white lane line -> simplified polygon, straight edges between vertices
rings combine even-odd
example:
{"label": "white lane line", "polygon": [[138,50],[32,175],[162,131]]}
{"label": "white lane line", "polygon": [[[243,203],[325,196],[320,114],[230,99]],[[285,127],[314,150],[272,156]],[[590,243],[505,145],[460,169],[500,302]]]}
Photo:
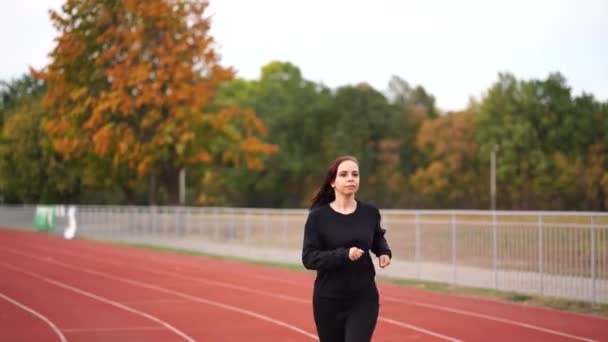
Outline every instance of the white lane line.
{"label": "white lane line", "polygon": [[[144,270],[148,272],[166,276],[170,276],[209,285],[252,293],[269,297],[279,299],[295,302],[302,304],[310,304],[311,301],[296,297],[285,295],[281,295],[261,290],[257,290],[219,281],[212,281],[189,277],[173,273],[142,268]],[[438,333],[413,325],[381,316],[377,319],[386,323],[412,330],[441,339],[452,342],[462,342],[462,340]]]}
{"label": "white lane line", "polygon": [[318,339],[316,335],[290,324],[258,313],[253,311],[230,305],[215,301],[210,300],[200,297],[193,296],[180,292],[142,282],[115,276],[101,272],[91,270],[72,266],[49,258],[43,258],[25,253],[23,253],[13,249],[4,248],[0,248],[0,250],[4,250],[15,254],[46,262],[51,263],[80,272],[84,272],[117,281],[170,294],[196,302],[203,303],[208,305],[218,307],[227,310],[236,312],[268,322],[288,329],[299,333],[317,341]]}
{"label": "white lane line", "polygon": [[63,329],[64,332],[69,333],[79,333],[106,332],[110,332],[133,331],[141,331],[162,330],[166,328],[158,326],[146,326],[144,327],[138,327],[116,328],[83,328]]}
{"label": "white lane line", "polygon": [[427,330],[419,327],[401,322],[386,318],[380,316],[379,320],[382,321],[399,326],[417,331],[426,334],[442,339],[453,342],[462,342],[462,340],[456,339],[449,336],[444,335]]}
{"label": "white lane line", "polygon": [[[561,336],[577,340],[589,342],[598,342],[596,340],[559,331],[523,322],[508,319],[464,310],[457,309],[414,301],[406,301],[388,296],[381,296],[385,300],[418,306],[436,310],[443,311],[479,318],[498,322],[509,325],[513,325],[550,334]],[[269,276],[254,276],[255,278],[284,283],[291,283],[303,286],[299,283],[296,283],[292,281],[287,281],[280,278],[276,278]],[[261,293],[257,291],[246,288],[238,290]],[[227,284],[225,287],[237,288],[235,285]],[[387,318],[385,321],[397,322],[399,321],[392,320]],[[157,272],[159,271],[146,270],[150,272]],[[402,324],[406,324],[407,323],[398,322]],[[200,267],[192,267],[196,269]],[[299,298],[297,301],[301,301]]]}
{"label": "white lane line", "polygon": [[133,300],[123,301],[124,304],[139,304],[143,305],[152,304],[179,304],[190,303],[190,301],[189,300],[179,299],[152,299],[148,300]]}
{"label": "white lane line", "polygon": [[27,275],[31,277],[36,278],[51,284],[102,302],[146,318],[157,323],[158,323],[186,340],[190,342],[195,342],[195,340],[166,322],[154,316],[119,303],[83,290],[77,288],[55,280],[29,271],[27,271],[8,263],[0,261],[0,265],[5,267]]}
{"label": "white lane line", "polygon": [[526,323],[498,317],[473,312],[465,310],[456,309],[433,304],[429,304],[416,301],[402,300],[394,297],[386,296],[382,296],[385,300],[409,305],[413,305],[421,307],[453,313],[484,319],[517,326],[543,332],[546,333],[569,338],[581,341],[592,342],[596,342],[596,340],[570,334]]}
{"label": "white lane line", "polygon": [[[552,329],[546,328],[531,324],[499,317],[457,309],[414,301],[406,301],[388,296],[382,296],[382,298],[386,300],[424,307],[431,309],[443,311],[490,320],[503,323],[504,324],[513,325],[538,331],[570,338],[582,341],[595,342],[595,340],[558,331]],[[300,283],[270,276],[259,276],[253,276],[259,279],[264,279],[277,282],[286,283],[302,286]],[[247,288],[240,288],[235,285],[226,283],[217,285],[253,293],[263,294],[258,291]],[[56,252],[55,250],[45,248],[33,247],[51,252]],[[194,280],[200,282],[206,282],[212,284],[208,281],[202,281],[199,279],[190,278],[189,280]],[[57,252],[61,253],[78,256],[69,252],[59,251]],[[189,267],[205,270],[199,266],[193,265]],[[91,257],[86,257],[96,261],[100,261],[100,259]],[[153,260],[153,257],[146,257],[145,259]],[[148,272],[160,272],[147,269]],[[296,301],[301,301],[301,299],[297,299]],[[273,295],[276,296],[283,296],[281,295]],[[82,258],[83,256],[77,255]],[[293,300],[294,296],[290,299]],[[170,262],[164,261],[170,264]],[[169,274],[164,272],[162,273]]]}
{"label": "white lane line", "polygon": [[[608,321],[608,317],[601,316],[590,314],[571,311],[566,312],[554,309],[548,307],[538,306],[532,307],[526,307],[526,309],[549,312],[553,314],[558,314],[566,316],[577,316],[581,318],[593,320]],[[449,294],[449,297],[459,298],[473,302],[482,302],[487,303],[491,305],[497,305],[510,306],[518,309],[522,309],[522,305],[515,302],[505,301],[497,299],[492,298],[478,297],[471,297],[461,294]],[[401,288],[397,285],[391,284],[385,284],[384,286],[388,288],[398,289]]]}
{"label": "white lane line", "polygon": [[[311,288],[311,286],[304,285],[300,282],[295,281],[291,280],[287,280],[279,278],[268,276],[256,275],[251,277],[253,277],[253,278],[266,280],[270,280],[274,282],[284,283],[287,284],[300,287]],[[314,282],[314,278],[309,281]]]}
{"label": "white lane line", "polygon": [[[283,295],[236,285],[219,281],[208,280],[186,276],[177,273],[154,270],[146,267],[141,267],[140,270],[164,276],[171,276],[175,278],[187,280],[193,282],[241,291],[283,300],[290,301],[302,304],[310,304],[312,300],[308,300],[297,297],[287,295]],[[395,325],[404,328],[416,331],[425,334],[454,342],[461,340],[434,332],[417,326],[381,316],[378,318],[386,323]],[[53,251],[52,249],[48,252],[55,252],[59,254],[71,255],[84,259],[89,259],[98,263],[102,262],[108,264],[124,267],[124,264],[119,263],[89,256],[79,255],[63,251]],[[41,250],[47,250],[47,248],[37,248]]]}
{"label": "white lane line", "polygon": [[1,298],[9,302],[27,312],[32,314],[46,323],[55,333],[59,338],[59,340],[63,342],[67,342],[67,340],[63,334],[57,326],[45,316],[32,309],[25,305],[1,293],[0,294],[0,298]]}
{"label": "white lane line", "polygon": [[[591,342],[596,340],[574,335],[559,331],[527,323],[489,315],[463,310],[446,307],[414,301],[406,301],[388,296],[382,296],[384,300],[399,302],[405,304],[415,305],[431,309],[450,312],[458,314],[500,322],[504,324],[513,325],[547,333],[570,338],[582,341],[587,341]],[[284,283],[288,283],[302,287],[302,284],[287,280],[270,276],[263,276],[257,275],[253,278],[264,279]],[[141,256],[142,259],[146,259],[150,261],[160,261],[155,258],[150,256]],[[191,268],[205,270],[202,266],[194,265],[186,266]],[[165,264],[173,266],[178,266],[178,264],[163,260],[162,260]],[[109,254],[122,255],[120,252],[108,252]],[[255,290],[245,289],[249,292],[254,292]],[[34,247],[39,249],[46,250],[46,248]],[[71,253],[61,251],[62,253],[71,254]],[[596,317],[588,315],[591,319]],[[185,265],[179,265],[181,269]],[[51,252],[55,252],[55,250],[48,250]],[[230,284],[228,286],[236,286]],[[506,303],[508,304],[517,305],[510,303]]]}
{"label": "white lane line", "polygon": [[[219,281],[212,281],[184,276],[170,272],[158,271],[145,268],[141,269],[151,273],[155,273],[160,275],[171,276],[204,284],[225,288],[247,292],[259,295],[263,295],[268,297],[295,302],[302,304],[310,304],[312,300],[307,300],[300,298],[286,295],[282,295],[265,291],[253,289]],[[461,340],[424,329],[420,327],[380,316],[378,320],[404,328],[412,330],[452,342],[463,342]]]}

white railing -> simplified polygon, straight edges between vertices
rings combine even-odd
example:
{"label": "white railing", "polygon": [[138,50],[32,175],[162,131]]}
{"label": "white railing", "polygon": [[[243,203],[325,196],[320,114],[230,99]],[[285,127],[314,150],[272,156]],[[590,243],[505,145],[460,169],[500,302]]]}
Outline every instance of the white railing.
{"label": "white railing", "polygon": [[[383,222],[394,256],[392,267],[377,272],[385,276],[444,282],[453,284],[580,300],[598,303],[608,303],[608,214],[591,212],[442,211],[407,210],[382,210]],[[174,247],[211,253],[290,263],[300,263],[303,228],[307,210],[192,207],[90,206],[76,206],[77,237]],[[33,229],[35,206],[0,206],[0,226],[17,229]],[[67,222],[67,218],[57,218],[57,233],[61,233]]]}

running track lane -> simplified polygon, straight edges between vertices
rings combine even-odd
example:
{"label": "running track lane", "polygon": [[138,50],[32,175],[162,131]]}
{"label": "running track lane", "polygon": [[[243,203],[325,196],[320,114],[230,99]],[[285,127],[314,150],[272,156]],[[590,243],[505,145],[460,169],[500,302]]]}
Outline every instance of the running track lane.
{"label": "running track lane", "polygon": [[[193,277],[187,277],[160,271],[143,272],[135,269],[121,269],[123,263],[106,261],[99,259],[86,263],[80,263],[76,266],[69,266],[65,260],[59,261],[58,253],[67,254],[62,252],[55,253],[53,260],[31,254],[8,249],[8,251],[26,258],[36,259],[76,270],[91,270],[92,266],[96,268],[95,272],[106,275],[110,272],[118,279],[124,279],[128,276],[137,278],[138,282],[147,283],[153,282],[164,288],[170,288],[181,293],[188,293],[192,296],[204,296],[236,306],[237,305],[269,315],[278,316],[294,325],[307,326],[314,332],[314,327],[310,314],[310,305],[307,299],[284,296],[278,296],[270,292],[259,290],[253,290],[242,284],[236,293],[231,294],[236,286],[226,283],[227,286],[216,286],[220,282],[214,281],[210,286],[209,281]],[[404,334],[411,337],[421,332],[429,336],[437,337],[441,340],[456,341],[457,339],[447,337],[422,330],[417,330],[408,324],[394,321],[392,329],[396,340],[403,340]],[[91,259],[91,257],[83,257],[80,259]],[[138,304],[146,305],[145,301]],[[403,327],[409,330],[404,332]],[[106,264],[105,268],[100,264]],[[7,249],[0,249],[1,252]]]}
{"label": "running track lane", "polygon": [[[286,308],[284,301],[275,305],[260,305],[260,296],[256,294],[253,298],[253,304],[256,310],[267,310],[272,309],[283,315],[289,314],[300,319],[304,318],[306,322],[310,327],[314,332],[314,326],[310,312],[310,301],[303,299],[297,299],[298,306]],[[401,341],[405,337],[415,338],[420,339],[420,334],[435,337],[433,340],[438,340],[457,341],[457,339],[452,338],[418,328],[407,323],[392,320],[388,332],[391,328],[396,339]],[[52,259],[38,257],[32,254],[25,254],[16,250],[6,249],[6,251],[14,253],[21,256],[55,263]],[[226,288],[220,288],[218,293],[218,287],[203,290],[206,296],[213,295],[215,291],[222,296],[226,297]],[[223,299],[224,303],[236,299],[242,304],[244,296],[237,293],[237,296],[230,295],[227,299]],[[266,290],[265,295],[272,300],[283,299],[271,294],[271,296]],[[86,270],[89,265],[83,265],[72,269],[77,270]],[[78,259],[85,258],[84,254],[71,259]],[[105,260],[95,260],[97,266]],[[111,271],[116,271],[116,264],[115,262]],[[153,281],[158,281],[159,277],[156,274]],[[186,284],[192,284],[192,280],[188,280]],[[188,290],[180,290],[182,294]],[[126,272],[130,275],[134,272]],[[64,267],[69,265],[63,263]],[[301,311],[298,314],[296,310]],[[262,291],[256,291],[261,293]]]}
{"label": "running track lane", "polygon": [[[589,340],[584,338],[565,333],[544,328],[521,323],[517,324],[509,320],[489,317],[485,315],[469,313],[463,316],[472,316],[476,319],[480,317],[496,325],[496,322],[502,323],[495,326],[486,326],[484,327],[500,335],[500,329],[504,329],[503,325],[507,322],[507,326],[514,325],[515,331],[512,326],[508,332],[511,335],[516,335],[525,340],[527,335],[530,340],[542,340],[548,334],[553,336],[552,340]],[[217,278],[217,275],[202,275],[187,277],[176,273],[156,270],[148,266],[148,268],[142,268],[147,272],[164,278],[171,277],[175,277],[195,283],[202,283],[209,284],[229,290],[235,290],[258,293],[267,297],[281,297],[281,299],[307,304],[309,300],[292,296],[276,294],[275,292],[271,292],[260,290],[255,290],[245,286],[232,283],[225,283],[215,280],[205,280],[206,277]],[[116,261],[111,261],[111,259],[118,259],[116,255],[109,255],[101,259],[97,257],[83,255],[92,253],[83,251],[79,254],[67,252],[59,252],[72,258],[77,257],[87,259],[97,265],[104,263],[108,264],[113,269],[123,265]],[[394,325],[408,325],[394,319],[381,317],[381,321],[388,322]],[[460,316],[463,310],[452,309],[439,308],[452,314],[455,310]],[[487,338],[486,331],[481,331],[479,336],[474,338],[479,340]],[[516,330],[521,328],[532,329],[532,336],[529,331],[521,332]],[[57,255],[57,251],[53,251],[47,248],[39,248],[39,250],[45,250]],[[452,322],[453,320],[448,315],[444,315],[446,321]],[[420,312],[412,312],[412,316],[420,315]],[[417,305],[415,306],[422,306],[423,310],[427,305]],[[435,309],[436,305],[430,308]],[[436,311],[430,314],[435,315]]]}
{"label": "running track lane", "polygon": [[[488,300],[484,300],[455,296],[447,296],[448,299],[464,300],[475,303],[483,308],[489,307],[494,309],[499,308],[501,312],[511,313],[512,317],[503,317],[482,312],[476,312],[456,307],[448,307],[445,303],[446,295],[442,297],[439,303],[423,303],[419,299],[429,295],[442,295],[426,291],[420,291],[417,300],[407,300],[384,295],[385,302],[407,304],[434,310],[440,313],[449,313],[461,315],[492,322],[498,322],[505,325],[528,329],[548,334],[554,338],[561,336],[573,340],[601,339],[606,336],[606,320],[591,316],[561,312],[539,308],[534,308]],[[193,261],[200,262],[197,258],[188,257],[178,263],[168,264],[164,254],[160,259],[158,254],[153,253],[143,259],[156,259],[156,264],[163,263],[169,267],[180,270],[184,265]],[[258,279],[274,280],[274,282],[282,285],[287,284],[302,287],[300,282],[277,277],[273,278],[267,275],[251,275],[251,277]],[[212,269],[218,264],[231,269],[234,263],[221,261],[205,264],[204,270]],[[531,318],[545,317],[541,323],[521,321],[522,312]],[[146,253],[135,253],[130,249],[127,255],[140,255]],[[123,255],[119,247],[113,257]],[[310,277],[306,276],[302,280],[309,284]],[[292,273],[291,279],[303,273]],[[577,328],[578,332],[568,331],[568,328]],[[396,287],[399,291],[403,293],[404,287]],[[449,319],[449,315],[442,315],[442,319]],[[543,326],[542,323],[554,326],[554,327]],[[239,272],[240,277],[247,274]],[[310,294],[308,285],[304,285]],[[97,242],[92,246],[100,246]],[[391,287],[391,285],[384,285],[383,287]],[[201,268],[200,264],[195,267]],[[264,269],[255,268],[259,271]],[[266,285],[267,289],[272,286]],[[564,325],[565,320],[569,323]]]}
{"label": "running track lane", "polygon": [[[291,296],[305,301],[309,298],[311,277],[305,273],[290,272],[283,270],[269,269],[223,261],[130,249],[86,241],[66,241],[38,234],[15,234],[12,246],[28,246],[51,249],[50,254],[57,256],[63,249],[73,253],[80,252],[84,256],[96,256],[109,261],[121,256],[124,261],[125,257],[142,267],[153,267],[158,270],[186,272],[183,276],[221,280],[230,279],[230,274],[238,273],[238,278],[230,281],[236,285],[240,283],[246,286],[258,288],[262,292],[270,290],[278,295]],[[601,336],[590,336],[598,340],[606,337],[605,327],[607,321],[587,316],[567,314],[551,310],[529,308],[485,300],[476,300],[460,297],[448,296],[422,291],[413,291],[417,302],[413,306],[408,289],[384,285],[382,289],[383,299],[390,292],[391,298],[401,296],[408,304],[384,300],[381,309],[383,314],[387,314],[387,307],[396,306],[395,315],[401,315],[401,321],[409,322],[421,314],[420,310],[412,310],[411,306],[427,310],[431,321],[430,328],[437,328],[437,321],[447,321],[451,322],[455,319],[450,315],[463,316],[476,321],[465,326],[465,332],[475,330],[483,330],[487,339],[488,321],[494,324],[498,322],[487,319],[483,310],[477,310],[478,316],[465,315],[466,311],[456,305],[450,305],[450,301],[463,301],[469,304],[468,310],[490,307],[499,308],[498,312],[515,312],[512,316],[520,322],[523,320],[522,313],[528,312],[528,316],[539,317],[549,316],[545,321],[557,323],[558,327],[567,334],[574,334],[566,328],[571,325],[566,322],[574,320],[577,326],[583,322],[589,322],[585,326],[592,326],[594,330],[585,329],[583,336],[589,337],[591,332],[595,332]],[[535,340],[559,340],[560,336],[551,334],[530,336]],[[383,334],[384,328],[381,320],[376,340],[381,341],[387,340]],[[513,338],[514,330],[506,331],[507,336],[501,335],[497,337],[492,329],[493,340],[500,337]],[[420,307],[421,301],[439,300],[431,307]],[[440,328],[442,333],[455,331],[448,326]],[[481,340],[473,336],[464,336],[466,340]],[[235,290],[223,288],[227,293]],[[498,323],[508,327],[513,324]],[[283,290],[276,290],[278,284]],[[518,331],[518,339],[523,339]],[[472,329],[473,325],[481,329]],[[458,313],[448,311],[458,310]],[[101,264],[97,259],[96,264]],[[400,340],[406,337],[402,335]],[[521,325],[516,328],[522,329]]]}
{"label": "running track lane", "polygon": [[[92,296],[91,294],[57,281],[42,277],[29,270],[22,270],[2,258],[0,262],[0,273],[11,281],[2,283],[2,291],[15,300],[27,304],[29,308],[35,308],[39,315],[59,329],[61,334],[71,341],[88,341],[95,340],[85,333],[100,330],[105,332],[105,338],[116,339],[135,338],[142,339],[174,341],[184,341],[181,337],[163,326],[161,322],[127,310],[111,304],[105,298]],[[61,337],[57,333],[54,338],[48,334],[42,339],[30,333],[30,327],[37,328],[35,324],[25,321],[20,324],[10,325],[2,330],[2,340],[6,337],[6,341],[54,341],[61,341]]]}
{"label": "running track lane", "polygon": [[[0,248],[0,259],[9,261],[10,267],[28,272],[40,277],[51,279],[55,282],[72,285],[77,284],[82,291],[93,292],[100,296],[147,313],[168,322],[195,339],[203,341],[240,341],[244,339],[251,341],[265,341],[277,336],[287,341],[308,341],[315,340],[314,335],[298,329],[279,320],[270,320],[267,316],[223,303],[209,300],[201,296],[196,296],[140,280],[137,274],[130,272],[121,275],[104,273],[77,266],[65,264],[56,260],[6,248]],[[91,336],[99,334],[100,329],[91,330]],[[0,268],[6,263],[0,261]]]}
{"label": "running track lane", "polygon": [[[2,338],[11,341],[25,341],[26,339],[43,340],[48,340],[54,337],[62,342],[67,341],[64,335],[55,324],[46,317],[42,315],[38,312],[11,298],[6,295],[0,293],[0,331],[2,331]],[[27,327],[27,332],[22,329],[14,329],[15,326]]]}

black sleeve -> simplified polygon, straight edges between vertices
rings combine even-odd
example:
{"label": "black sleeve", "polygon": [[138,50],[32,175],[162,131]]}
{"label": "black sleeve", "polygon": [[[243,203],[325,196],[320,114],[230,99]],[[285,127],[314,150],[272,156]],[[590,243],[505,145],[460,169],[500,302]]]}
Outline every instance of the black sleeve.
{"label": "black sleeve", "polygon": [[312,270],[329,270],[339,268],[348,262],[348,248],[339,248],[331,250],[322,250],[322,243],[318,231],[318,226],[316,222],[318,217],[317,213],[311,211],[308,216],[305,226],[302,254],[302,261],[305,268]]}
{"label": "black sleeve", "polygon": [[385,237],[386,230],[381,227],[381,217],[380,213],[378,209],[374,208],[375,214],[377,218],[375,226],[374,237],[372,247],[372,252],[377,256],[383,255],[387,255],[392,259],[392,253]]}

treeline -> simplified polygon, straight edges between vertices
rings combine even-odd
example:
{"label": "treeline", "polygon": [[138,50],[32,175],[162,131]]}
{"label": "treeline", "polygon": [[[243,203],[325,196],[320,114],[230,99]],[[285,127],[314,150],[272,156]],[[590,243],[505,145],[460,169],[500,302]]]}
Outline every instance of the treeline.
{"label": "treeline", "polygon": [[186,204],[258,207],[304,207],[320,182],[328,162],[342,153],[358,157],[363,181],[359,195],[383,208],[424,208],[487,209],[490,205],[490,151],[496,150],[497,209],[606,210],[608,206],[608,102],[601,102],[589,94],[573,95],[565,77],[556,72],[545,79],[522,80],[509,73],[502,74],[480,99],[472,99],[463,111],[445,113],[436,107],[434,95],[420,86],[414,86],[396,75],[382,91],[364,83],[333,88],[306,79],[297,66],[287,62],[272,62],[263,67],[257,80],[236,79],[232,70],[221,66],[208,33],[210,23],[203,15],[205,8],[186,1],[127,2],[111,6],[93,0],[64,5],[63,13],[53,13],[52,18],[61,34],[48,67],[16,80],[3,81],[0,86],[0,197],[6,203],[177,204],[180,172],[186,170]]}

